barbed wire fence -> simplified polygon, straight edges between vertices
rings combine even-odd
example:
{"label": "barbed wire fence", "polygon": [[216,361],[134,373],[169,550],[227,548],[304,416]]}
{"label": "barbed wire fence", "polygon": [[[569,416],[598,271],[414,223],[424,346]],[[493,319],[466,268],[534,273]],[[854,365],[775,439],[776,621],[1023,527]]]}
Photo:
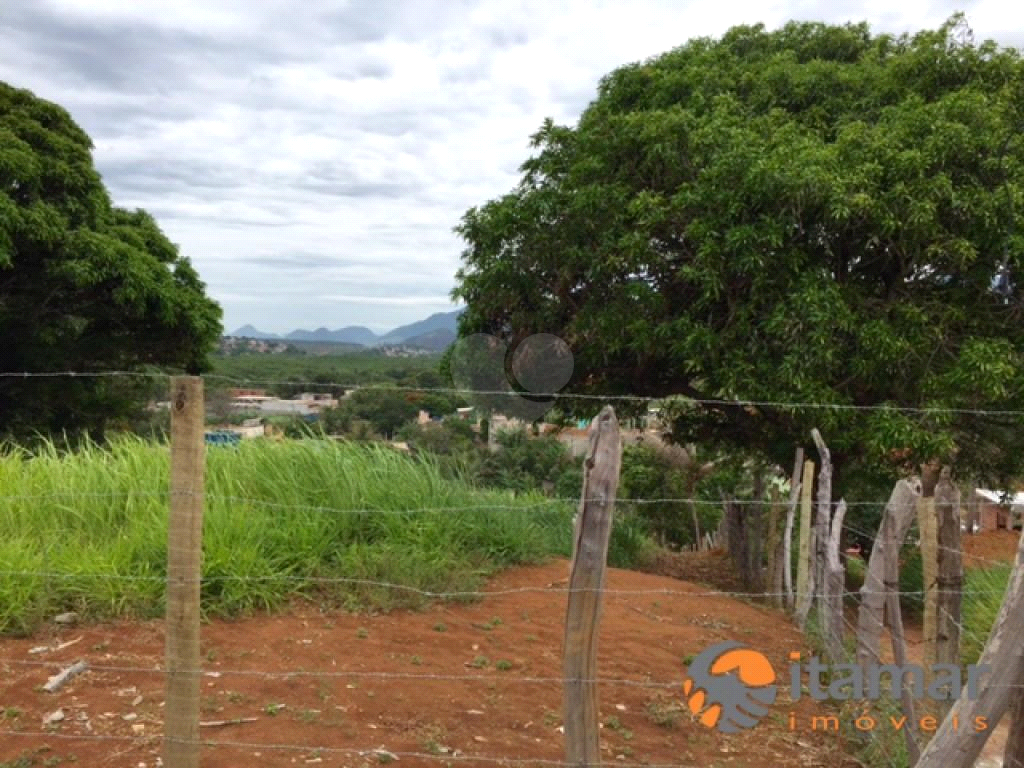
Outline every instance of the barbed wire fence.
{"label": "barbed wire fence", "polygon": [[[204,503],[214,501],[329,514],[410,514],[428,512],[526,513],[552,505],[578,504],[581,511],[589,507],[665,504],[722,506],[721,502],[694,498],[620,499],[589,495],[585,487],[580,498],[555,497],[536,504],[418,507],[407,509],[354,509],[273,502],[262,499],[207,493],[204,487],[205,420],[202,379],[247,386],[272,381],[220,376],[180,377],[126,371],[120,372],[0,373],[0,378],[121,377],[170,378],[172,419],[170,487],[168,493],[96,493],[95,498],[140,496],[165,500],[169,511],[166,575],[63,573],[59,571],[0,569],[1,577],[44,579],[48,581],[88,579],[163,582],[166,589],[166,649],[164,666],[155,668],[129,664],[89,663],[85,669],[96,674],[164,675],[166,683],[162,740],[166,768],[191,768],[198,765],[201,749],[228,749],[367,759],[379,762],[401,759],[420,760],[430,764],[467,762],[512,765],[597,765],[585,742],[599,739],[596,712],[586,713],[588,697],[596,701],[596,686],[661,690],[683,696],[683,680],[660,681],[634,678],[603,678],[598,675],[552,676],[411,673],[377,670],[303,670],[215,669],[215,676],[285,680],[305,677],[332,680],[372,679],[424,683],[494,683],[579,688],[580,696],[563,715],[566,725],[567,754],[586,757],[562,760],[467,754],[446,748],[443,752],[389,750],[383,746],[352,748],[313,744],[303,745],[202,738],[202,729],[244,724],[244,720],[202,721],[200,703],[204,674],[200,649],[201,585],[229,581],[253,583],[269,579],[326,585],[344,584],[407,592],[429,600],[472,599],[530,593],[548,593],[570,599],[581,598],[599,606],[602,597],[674,596],[691,598],[730,597],[745,600],[773,599],[792,609],[797,597],[792,589],[747,591],[683,589],[614,590],[603,583],[608,537],[599,529],[576,534],[577,548],[584,534],[600,554],[600,569],[589,573],[597,588],[555,585],[473,590],[430,590],[380,580],[288,574],[264,575],[202,575],[202,531]],[[863,411],[890,410],[926,415],[940,413],[1021,416],[1024,412],[863,406],[840,404],[714,400],[697,402],[720,406],[830,409]],[[141,736],[6,728],[0,736],[14,740],[61,740],[138,746]],[[0,668],[56,672],[50,681],[59,686],[70,669],[65,662],[0,657]],[[576,617],[583,628],[575,651],[584,667],[595,664],[598,611],[588,620]],[[959,596],[1003,594],[1005,590],[940,589],[927,583],[922,590],[908,591],[884,587],[885,596],[933,597],[951,593]],[[530,393],[533,397],[592,399],[602,403],[649,402],[654,398],[626,395]],[[399,387],[409,391],[440,394],[521,396],[517,392],[428,387]],[[71,492],[0,495],[5,502],[84,497],[90,494]],[[392,384],[286,381],[290,384],[351,389],[395,388]],[[856,591],[840,590],[838,598],[862,598],[873,593],[866,586]],[[845,506],[886,509],[886,503],[854,500]],[[840,528],[861,537],[874,538],[872,533],[847,524]],[[736,506],[764,505],[761,499],[736,499]],[[956,554],[990,562],[957,546]],[[997,688],[1023,688],[1015,683],[992,683]],[[616,765],[649,765],[619,758]],[[957,617],[947,617],[963,632],[967,631]],[[935,552],[954,549],[935,541]],[[670,763],[664,768],[689,768],[684,763]],[[810,520],[813,511],[804,509],[800,518]],[[845,617],[841,617],[848,630],[857,630]],[[813,561],[800,565],[813,572]],[[824,585],[809,586],[820,593]]]}

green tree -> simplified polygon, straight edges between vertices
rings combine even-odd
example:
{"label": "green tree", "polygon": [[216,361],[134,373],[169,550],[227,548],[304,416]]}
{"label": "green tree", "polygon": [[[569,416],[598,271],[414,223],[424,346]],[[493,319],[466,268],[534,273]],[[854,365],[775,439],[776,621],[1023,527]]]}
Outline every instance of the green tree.
{"label": "green tree", "polygon": [[334,409],[326,409],[321,416],[326,430],[335,434],[347,432],[358,422],[365,422],[389,440],[398,429],[417,416],[419,409],[411,396],[400,389],[380,386],[371,388],[355,390]]}
{"label": "green tree", "polygon": [[[673,438],[708,448],[750,451],[788,468],[796,443],[814,453],[809,430],[819,426],[833,452],[839,493],[856,477],[891,477],[903,463],[955,456],[960,469],[989,476],[1013,474],[1021,463],[1022,418],[1015,415],[977,415],[977,409],[1019,411],[1024,405],[1024,296],[1017,282],[1024,258],[1024,240],[1013,227],[1024,184],[1024,70],[1018,51],[975,41],[959,15],[937,30],[902,36],[873,35],[866,24],[838,26],[793,22],[774,32],[757,25],[732,28],[720,40],[696,39],[657,58],[623,67],[602,78],[596,97],[573,128],[546,121],[532,140],[536,153],[523,164],[521,181],[510,193],[466,212],[457,230],[467,243],[453,296],[468,303],[459,334],[490,333],[509,341],[533,333],[554,333],[567,341],[576,360],[569,392],[682,397],[672,415]],[[755,407],[709,402],[716,400],[779,403]],[[786,403],[823,403],[840,408],[787,407]],[[588,402],[562,403],[584,415]]]}
{"label": "green tree", "polygon": [[[115,208],[92,162],[92,142],[63,108],[0,82],[0,339],[0,372],[14,372],[182,370],[200,374],[221,333],[221,308],[209,298],[193,266],[164,235],[149,213]],[[125,419],[138,410],[139,398],[152,393],[152,384],[129,378],[61,378],[45,379],[0,378],[0,434],[19,436],[36,431],[101,434],[113,419]]]}

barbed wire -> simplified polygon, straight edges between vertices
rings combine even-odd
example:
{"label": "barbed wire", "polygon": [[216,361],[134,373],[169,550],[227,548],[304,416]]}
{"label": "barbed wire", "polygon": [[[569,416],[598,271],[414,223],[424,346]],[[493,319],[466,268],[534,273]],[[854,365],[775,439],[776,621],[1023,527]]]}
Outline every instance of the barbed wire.
{"label": "barbed wire", "polygon": [[[392,514],[406,514],[422,512],[496,511],[529,511],[553,506],[576,505],[587,501],[604,502],[603,497],[584,498],[573,496],[552,496],[540,501],[514,504],[489,503],[485,504],[411,507],[395,509],[374,507],[345,507],[273,501],[261,498],[182,490],[142,491],[85,492],[61,491],[27,494],[0,494],[0,500],[21,501],[67,498],[125,498],[129,497],[154,498],[189,497],[201,496],[208,500],[263,506],[284,510],[311,511],[330,513]],[[639,499],[615,498],[615,505],[648,506],[658,504],[683,504],[716,508],[724,506],[725,501],[692,497],[656,497]],[[742,507],[768,507],[772,504],[769,500],[746,499],[729,500],[729,504]],[[884,508],[887,502],[865,501],[846,502],[847,507]],[[501,489],[484,489],[495,494],[502,493]]]}
{"label": "barbed wire", "polygon": [[[664,588],[639,589],[591,588],[574,588],[549,585],[542,587],[515,587],[489,590],[433,591],[396,583],[350,577],[305,576],[293,574],[279,574],[260,576],[225,574],[216,574],[194,579],[174,579],[175,584],[231,582],[293,582],[328,585],[348,585],[408,592],[428,599],[453,600],[544,593],[560,594],[595,593],[613,597],[661,596],[694,597],[784,598],[787,592],[765,592],[720,590],[692,591]],[[168,577],[157,574],[118,574],[16,570],[0,570],[0,577],[16,577],[46,579],[134,581],[166,582]],[[980,589],[976,590],[933,590],[932,594],[985,595],[1003,594],[1004,590]],[[838,593],[843,597],[855,597],[868,594],[893,594],[887,590],[873,591],[857,590]],[[895,591],[900,596],[922,596],[929,594],[928,590]]]}
{"label": "barbed wire", "polygon": [[[405,385],[388,382],[356,382],[311,381],[248,377],[242,378],[220,374],[203,374],[202,379],[246,386],[257,384],[279,386],[341,389],[346,391],[359,390],[385,390],[431,394],[520,398],[527,397],[534,399],[648,403],[676,398],[689,404],[720,407],[828,410],[863,412],[894,412],[923,415],[948,415],[1024,417],[1024,409],[987,409],[911,406],[887,404],[874,404],[830,403],[818,401],[796,401],[716,398],[695,398],[681,395],[653,396],[606,393],[540,392],[520,392],[512,389],[484,390],[454,387],[428,387]],[[156,372],[118,371],[84,372],[60,371],[50,372],[0,372],[0,378],[88,378],[113,377],[170,378],[179,374]]]}

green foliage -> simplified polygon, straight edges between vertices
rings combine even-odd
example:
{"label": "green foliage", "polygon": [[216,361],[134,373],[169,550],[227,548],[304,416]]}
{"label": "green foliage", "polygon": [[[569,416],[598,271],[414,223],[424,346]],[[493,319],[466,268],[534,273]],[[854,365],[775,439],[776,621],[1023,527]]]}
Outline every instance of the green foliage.
{"label": "green foliage", "polygon": [[[564,445],[553,435],[530,436],[525,430],[504,430],[499,432],[496,438],[499,448],[485,457],[478,471],[479,481],[488,486],[524,492],[543,490],[547,484],[555,484],[563,472],[567,471],[574,463]],[[572,495],[579,497],[579,488]]]}
{"label": "green foliage", "polygon": [[[695,510],[702,533],[714,529],[718,524],[721,513],[720,505],[701,503],[710,500],[703,491],[712,485],[709,478],[694,476],[691,466],[674,459],[672,453],[652,444],[626,445],[623,451],[619,497],[624,500],[620,505],[623,509],[631,509],[653,535],[665,545],[680,546],[696,543],[693,516]],[[651,501],[647,503],[630,505],[626,500]],[[694,499],[695,505],[691,505],[678,499]],[[652,501],[660,499],[673,499],[677,501]]]}
{"label": "green foliage", "polygon": [[974,664],[978,662],[986,642],[998,616],[1013,569],[1012,563],[983,569],[971,569],[966,572],[964,589],[965,593],[962,609],[962,621],[964,629],[961,636],[961,658],[963,664]]}
{"label": "green foliage", "polygon": [[361,350],[345,354],[308,355],[247,353],[235,355],[217,355],[212,358],[213,372],[238,382],[247,382],[253,386],[266,387],[270,393],[278,397],[289,398],[303,392],[325,392],[337,395],[344,394],[347,385],[383,384],[387,383],[439,388],[446,386],[437,373],[440,356],[389,357],[376,350]]}
{"label": "green foliage", "polygon": [[[207,357],[221,334],[221,309],[205,295],[205,287],[190,263],[165,236],[149,213],[115,208],[92,161],[92,141],[61,107],[0,82],[0,339],[0,370],[31,372],[176,369],[198,374],[208,366]],[[136,416],[138,404],[152,393],[155,385],[142,379],[79,378],[0,380],[0,433],[24,438],[36,431],[102,434],[107,427],[120,426]]]}
{"label": "green foliage", "polygon": [[355,390],[335,408],[323,410],[321,417],[325,431],[331,434],[343,434],[349,431],[356,422],[364,422],[377,432],[389,439],[405,424],[416,418],[420,408],[416,397],[397,388],[373,387],[375,388]]}
{"label": "green foliage", "polygon": [[[573,128],[546,121],[533,138],[535,154],[523,164],[521,181],[510,193],[467,211],[457,231],[467,243],[454,295],[468,303],[459,334],[492,333],[510,341],[532,333],[554,333],[570,344],[576,365],[571,392],[862,406],[891,405],[890,411],[692,405],[676,409],[672,427],[680,442],[758,453],[779,466],[788,466],[796,443],[813,455],[809,430],[819,426],[832,451],[838,496],[858,479],[891,481],[903,463],[954,455],[961,470],[992,477],[1013,475],[1024,457],[1021,417],[901,412],[897,408],[1024,410],[1024,295],[1016,282],[1024,263],[1024,238],[1012,226],[1024,192],[1024,65],[1016,51],[973,42],[960,16],[937,29],[909,36],[872,35],[867,26],[792,23],[774,32],[760,26],[731,28],[720,40],[695,39],[661,56],[620,68],[601,79],[595,99]],[[562,402],[581,416],[594,411],[593,400]],[[1005,290],[995,290],[1005,264]]]}

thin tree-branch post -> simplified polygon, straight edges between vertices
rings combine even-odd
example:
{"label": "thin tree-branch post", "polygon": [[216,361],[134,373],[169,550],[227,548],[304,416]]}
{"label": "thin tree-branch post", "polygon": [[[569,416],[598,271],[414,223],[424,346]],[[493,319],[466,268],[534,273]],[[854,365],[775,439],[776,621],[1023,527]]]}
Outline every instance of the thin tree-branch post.
{"label": "thin tree-branch post", "polygon": [[[1021,682],[1024,671],[1024,644],[1020,641],[1024,630],[1024,532],[1018,544],[1015,566],[1010,578],[1000,610],[978,664],[991,670],[983,679],[977,698],[972,700],[962,693],[947,714],[940,727],[924,750],[915,768],[972,768],[992,731],[1009,708],[1012,692],[1017,691],[1009,684]],[[982,716],[988,728],[963,727],[972,725]]]}
{"label": "thin tree-branch post", "polygon": [[168,768],[198,768],[200,761],[199,723],[200,719],[200,593],[205,457],[203,380],[198,377],[173,377],[171,383],[170,507],[168,530],[168,555],[165,652],[166,682],[164,740],[164,765]]}
{"label": "thin tree-branch post", "polygon": [[770,500],[769,518],[767,536],[767,555],[768,563],[766,589],[771,594],[770,602],[777,607],[781,608],[784,604],[783,579],[783,531],[780,525],[781,517],[781,502],[779,490],[773,485],[769,490]]}
{"label": "thin tree-branch post", "polygon": [[597,645],[608,550],[621,464],[621,440],[618,422],[612,408],[606,405],[591,425],[588,454],[584,464],[584,474],[580,506],[575,525],[564,642],[563,672],[564,676],[563,715],[567,764],[571,766],[600,766],[599,718],[597,681]]}
{"label": "thin tree-branch post", "polygon": [[798,625],[802,628],[806,625],[815,587],[813,582],[812,555],[812,521],[813,481],[815,466],[813,461],[805,460],[803,468],[803,477],[801,493],[800,520],[800,538],[799,543],[796,606],[796,618]]}
{"label": "thin tree-branch post", "polygon": [[840,500],[832,519],[827,546],[827,557],[824,596],[824,602],[826,610],[826,620],[823,627],[825,634],[827,651],[832,664],[847,663],[844,645],[844,630],[843,597],[845,589],[845,568],[840,555],[840,541],[843,524],[847,508],[845,500]]}
{"label": "thin tree-branch post", "polygon": [[937,524],[935,501],[935,490],[938,479],[938,471],[934,465],[922,466],[922,494],[917,507],[918,527],[921,539],[921,547],[924,598],[923,631],[923,639],[924,665],[928,666],[935,663],[936,607],[935,602],[938,572],[938,555]]}
{"label": "thin tree-branch post", "polygon": [[[961,550],[961,528],[960,491],[951,480],[950,470],[947,466],[943,470],[935,490],[935,504],[938,521],[938,554],[936,637],[936,663],[958,665],[960,661],[960,629],[962,613],[963,568]],[[944,715],[948,705],[941,710]]]}
{"label": "thin tree-branch post", "polygon": [[816,427],[811,433],[819,454],[821,463],[818,478],[817,509],[815,521],[816,545],[814,556],[815,563],[814,574],[816,587],[814,592],[818,598],[818,606],[819,628],[824,632],[828,624],[828,611],[825,599],[827,564],[827,552],[832,512],[832,468],[830,452],[819,431]]}
{"label": "thin tree-branch post", "polygon": [[920,482],[915,479],[897,481],[885,507],[879,530],[872,547],[862,587],[857,630],[857,662],[863,668],[879,661],[881,639],[886,605],[887,579],[893,578],[893,588],[898,590],[898,561],[900,549],[913,523],[920,491]]}
{"label": "thin tree-branch post", "polygon": [[791,611],[795,608],[792,563],[792,540],[796,510],[801,489],[800,476],[803,460],[803,447],[797,447],[795,456],[794,467],[790,484],[790,496],[787,511],[783,544],[783,554],[784,584],[786,596],[786,608]]}
{"label": "thin tree-branch post", "polygon": [[[899,582],[899,546],[888,548],[885,554],[885,596],[893,658],[896,665],[901,668],[906,664],[907,650],[900,605]],[[914,703],[909,686],[903,680],[900,685],[901,697],[901,707],[906,720],[904,728],[904,736],[907,747],[908,765],[915,766],[920,756],[920,748],[915,735],[917,728],[917,719]],[[892,526],[899,525],[895,518],[890,518]],[[881,659],[876,659],[874,663],[880,663]]]}

